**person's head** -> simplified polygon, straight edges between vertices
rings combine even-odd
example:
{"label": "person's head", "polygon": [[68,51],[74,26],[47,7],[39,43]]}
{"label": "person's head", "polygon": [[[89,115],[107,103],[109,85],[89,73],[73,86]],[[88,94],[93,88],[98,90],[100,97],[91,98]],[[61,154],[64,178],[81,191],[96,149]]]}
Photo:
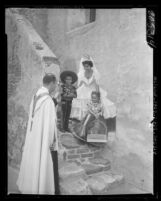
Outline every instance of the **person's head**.
{"label": "person's head", "polygon": [[60,78],[63,84],[64,83],[70,85],[70,84],[74,84],[78,79],[77,74],[75,72],[66,70],[67,71],[64,71],[60,74]]}
{"label": "person's head", "polygon": [[66,84],[71,85],[73,81],[72,76],[68,75],[65,77],[65,82]]}
{"label": "person's head", "polygon": [[87,71],[91,70],[91,69],[93,66],[93,62],[89,60],[86,60],[82,62],[82,66],[83,65],[85,71]]}
{"label": "person's head", "polygon": [[48,87],[49,93],[55,92],[53,91],[55,90],[57,85],[56,80],[56,79],[55,75],[51,74],[46,74],[43,78],[43,87],[44,85],[47,89]]}
{"label": "person's head", "polygon": [[100,92],[94,91],[92,91],[91,95],[91,99],[93,103],[98,103],[100,100]]}
{"label": "person's head", "polygon": [[46,62],[45,60],[45,64],[47,67],[50,66],[53,62],[51,60],[47,60]]}

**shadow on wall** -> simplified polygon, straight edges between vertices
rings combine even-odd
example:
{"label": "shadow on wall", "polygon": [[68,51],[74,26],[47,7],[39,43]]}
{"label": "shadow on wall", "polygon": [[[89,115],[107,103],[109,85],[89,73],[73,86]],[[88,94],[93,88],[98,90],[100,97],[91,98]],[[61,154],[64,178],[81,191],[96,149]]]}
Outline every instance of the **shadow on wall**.
{"label": "shadow on wall", "polygon": [[65,70],[70,70],[75,72],[76,73],[77,73],[77,69],[76,65],[77,67],[76,60],[73,58],[69,57],[65,59],[63,65],[62,71]]}

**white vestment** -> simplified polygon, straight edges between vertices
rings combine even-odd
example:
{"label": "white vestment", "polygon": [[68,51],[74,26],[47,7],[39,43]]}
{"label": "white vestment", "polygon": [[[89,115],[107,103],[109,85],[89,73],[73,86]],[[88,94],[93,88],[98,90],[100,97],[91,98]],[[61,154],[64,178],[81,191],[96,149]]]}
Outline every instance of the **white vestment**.
{"label": "white vestment", "polygon": [[53,143],[53,140],[56,139],[55,150],[59,149],[58,148],[58,143],[56,121],[57,121],[55,107],[54,103],[52,99],[49,94],[48,89],[42,86],[35,95],[41,95],[39,94],[48,93],[41,97],[37,102],[35,107],[33,120],[32,129],[31,128],[32,117],[33,103],[33,99],[32,99],[30,107],[29,117],[26,136],[20,169],[20,170],[17,182],[18,187],[21,192],[27,194],[55,194],[54,178],[53,167],[52,159],[50,151],[50,147]]}

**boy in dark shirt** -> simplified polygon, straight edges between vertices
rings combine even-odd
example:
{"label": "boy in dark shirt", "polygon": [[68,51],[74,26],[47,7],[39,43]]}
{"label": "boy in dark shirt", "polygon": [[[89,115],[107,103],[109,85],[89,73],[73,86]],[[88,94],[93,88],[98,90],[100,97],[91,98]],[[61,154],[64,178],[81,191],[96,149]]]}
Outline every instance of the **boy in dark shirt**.
{"label": "boy in dark shirt", "polygon": [[62,131],[65,131],[70,132],[69,128],[68,127],[70,114],[71,112],[72,100],[77,97],[77,94],[76,89],[72,84],[76,82],[78,78],[77,79],[77,75],[74,72],[70,71],[63,71],[60,76],[62,83],[63,83],[61,87],[62,87],[61,97],[62,113]]}

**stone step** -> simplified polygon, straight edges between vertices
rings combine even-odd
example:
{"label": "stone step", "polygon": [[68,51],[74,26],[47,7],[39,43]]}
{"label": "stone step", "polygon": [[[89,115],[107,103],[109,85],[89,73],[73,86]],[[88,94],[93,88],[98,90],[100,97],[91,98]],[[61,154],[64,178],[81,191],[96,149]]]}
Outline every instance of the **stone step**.
{"label": "stone step", "polygon": [[109,160],[102,157],[96,157],[88,160],[90,161],[88,162],[94,163],[92,164],[102,165],[106,165],[110,164],[110,161]]}
{"label": "stone step", "polygon": [[59,177],[60,181],[62,181],[74,178],[86,178],[86,174],[84,168],[76,163],[74,161],[73,163],[65,162],[61,161],[63,162],[59,162]]}
{"label": "stone step", "polygon": [[96,195],[97,194],[103,194],[107,192],[108,192],[108,190],[115,187],[120,184],[124,181],[124,177],[121,175],[116,174],[112,174],[107,171],[108,172],[103,172],[99,174],[95,175],[94,175],[86,180],[92,193],[92,194]]}
{"label": "stone step", "polygon": [[79,161],[70,161],[72,162],[66,161],[60,161],[59,164],[59,172],[60,180],[66,179],[72,177],[78,177],[80,176],[85,178],[87,174],[88,175],[99,173],[103,171],[106,171],[111,169],[111,165],[109,160],[101,158],[92,158],[94,159],[83,161],[85,162]]}
{"label": "stone step", "polygon": [[78,142],[71,134],[60,134],[61,143],[61,147],[59,151],[59,159],[61,159],[59,162],[59,172],[60,184],[61,194],[74,195],[88,195],[102,194],[107,192],[111,188],[120,184],[123,180],[123,176],[112,173],[109,171],[111,168],[111,164],[109,160],[101,157],[96,154],[101,152],[103,148],[93,146]]}
{"label": "stone step", "polygon": [[84,143],[79,142],[78,140],[74,138],[72,134],[61,134],[60,137],[61,144],[62,146],[62,150],[60,150],[61,154],[63,154],[64,155],[59,157],[64,158],[65,161],[78,161],[76,160],[82,161],[87,158],[93,158],[97,155],[102,151],[102,149],[101,147],[97,147],[90,145],[88,145]]}
{"label": "stone step", "polygon": [[68,149],[77,148],[81,145],[78,140],[74,138],[72,134],[70,134],[64,133],[66,134],[61,134],[60,139],[61,143],[64,147]]}
{"label": "stone step", "polygon": [[103,171],[102,167],[95,165],[88,163],[90,164],[84,164],[82,165],[87,175],[93,174]]}
{"label": "stone step", "polygon": [[72,177],[68,179],[60,181],[60,190],[62,195],[95,195],[108,194],[108,191],[116,187],[124,181],[124,177],[121,175],[110,173],[109,171],[105,171],[107,172],[104,172],[83,178],[81,177]]}
{"label": "stone step", "polygon": [[88,164],[83,164],[82,166],[84,169],[86,174],[89,175],[101,172],[107,170],[109,170],[111,168],[110,164],[106,166],[99,165],[95,165],[90,163]]}
{"label": "stone step", "polygon": [[89,187],[87,182],[84,179],[80,178],[74,178],[76,179],[72,179],[69,181],[70,180],[66,181],[60,182],[60,189],[61,195],[92,195],[92,193]]}

